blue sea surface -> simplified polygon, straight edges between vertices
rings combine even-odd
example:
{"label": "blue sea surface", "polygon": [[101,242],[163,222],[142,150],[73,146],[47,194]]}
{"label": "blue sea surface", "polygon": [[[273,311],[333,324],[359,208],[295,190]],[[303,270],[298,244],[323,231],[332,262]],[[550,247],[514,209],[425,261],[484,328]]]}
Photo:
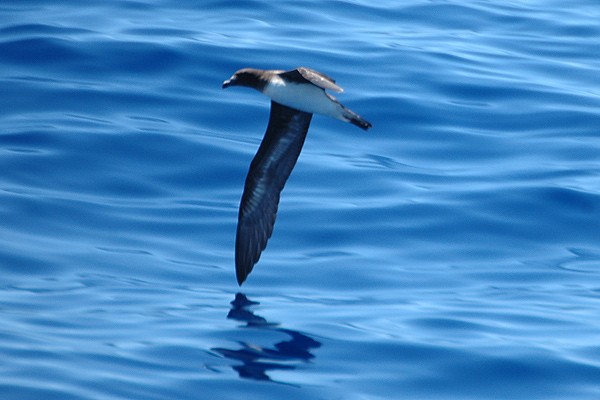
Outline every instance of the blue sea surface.
{"label": "blue sea surface", "polygon": [[[260,1],[114,1],[21,0],[0,3],[0,399],[330,399],[337,400],[432,399],[599,399],[600,391],[600,6],[597,0],[556,0]],[[368,132],[324,116],[315,115],[302,154],[282,194],[275,231],[259,262],[241,289],[236,283],[233,261],[237,211],[246,173],[267,125],[270,101],[254,90],[220,87],[238,68],[290,69],[305,65],[330,75],[345,89],[338,100],[374,124]]]}

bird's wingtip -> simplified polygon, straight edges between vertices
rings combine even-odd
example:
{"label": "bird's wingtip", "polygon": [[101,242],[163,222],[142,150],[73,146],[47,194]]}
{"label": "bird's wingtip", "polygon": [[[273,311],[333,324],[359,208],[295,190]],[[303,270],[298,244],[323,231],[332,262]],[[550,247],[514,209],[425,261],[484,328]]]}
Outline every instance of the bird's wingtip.
{"label": "bird's wingtip", "polygon": [[236,279],[239,287],[240,286],[241,287],[248,275],[249,274],[245,272],[244,269],[239,267],[239,265],[236,265]]}

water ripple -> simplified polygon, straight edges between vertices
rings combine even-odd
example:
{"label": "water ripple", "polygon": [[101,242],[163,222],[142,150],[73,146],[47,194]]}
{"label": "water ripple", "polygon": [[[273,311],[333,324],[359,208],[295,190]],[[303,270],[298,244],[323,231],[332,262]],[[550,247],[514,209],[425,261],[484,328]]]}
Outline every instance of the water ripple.
{"label": "water ripple", "polygon": [[[599,12],[595,0],[506,2],[390,1],[282,2],[178,1],[154,2],[89,0],[84,7],[43,0],[0,5],[0,260],[1,364],[0,399],[169,399],[249,397],[264,399],[344,398],[535,399],[597,399],[600,376],[598,337],[600,242],[600,155]],[[268,247],[240,294],[234,278],[233,254],[237,208],[248,166],[261,140],[269,114],[269,100],[248,89],[222,91],[220,83],[240,67],[289,68],[306,65],[332,75],[345,90],[338,99],[374,123],[368,133],[327,117],[315,116],[303,152],[282,195],[276,228]]]}

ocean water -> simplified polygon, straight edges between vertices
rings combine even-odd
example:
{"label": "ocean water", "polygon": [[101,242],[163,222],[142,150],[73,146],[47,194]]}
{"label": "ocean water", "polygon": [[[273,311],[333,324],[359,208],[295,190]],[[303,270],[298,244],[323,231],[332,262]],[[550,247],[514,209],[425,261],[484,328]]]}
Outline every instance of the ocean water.
{"label": "ocean water", "polygon": [[[28,399],[596,399],[600,396],[600,13],[597,0],[347,1],[107,1],[25,0],[0,3],[0,399]],[[241,67],[290,69],[302,64],[333,76],[346,91],[337,98],[374,124],[368,133],[328,117],[315,116],[301,157],[283,192],[274,237],[247,281],[240,289],[234,280],[233,251],[238,205],[247,169],[267,125],[269,99],[245,88],[221,89],[221,82]]]}

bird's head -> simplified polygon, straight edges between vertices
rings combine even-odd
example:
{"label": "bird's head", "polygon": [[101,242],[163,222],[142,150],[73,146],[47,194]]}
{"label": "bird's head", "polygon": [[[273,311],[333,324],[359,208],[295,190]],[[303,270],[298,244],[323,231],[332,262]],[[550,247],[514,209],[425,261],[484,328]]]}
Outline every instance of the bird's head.
{"label": "bird's head", "polygon": [[267,82],[265,78],[263,72],[265,71],[249,68],[246,68],[236,71],[231,78],[223,82],[222,89],[232,86],[243,86],[253,88],[257,90],[262,91]]}

